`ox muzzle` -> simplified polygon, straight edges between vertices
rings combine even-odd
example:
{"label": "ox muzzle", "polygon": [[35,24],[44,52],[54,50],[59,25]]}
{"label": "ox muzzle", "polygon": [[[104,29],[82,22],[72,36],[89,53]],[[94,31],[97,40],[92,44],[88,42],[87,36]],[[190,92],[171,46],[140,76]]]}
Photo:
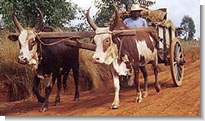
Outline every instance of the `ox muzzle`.
{"label": "ox muzzle", "polygon": [[24,65],[29,63],[29,62],[28,58],[24,57],[21,55],[20,54],[17,58],[18,63],[23,64],[24,64]]}

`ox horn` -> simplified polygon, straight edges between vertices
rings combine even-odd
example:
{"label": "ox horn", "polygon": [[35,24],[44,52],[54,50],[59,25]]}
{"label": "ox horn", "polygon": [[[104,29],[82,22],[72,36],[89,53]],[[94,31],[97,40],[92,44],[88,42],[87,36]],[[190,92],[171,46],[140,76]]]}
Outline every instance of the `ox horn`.
{"label": "ox horn", "polygon": [[90,9],[91,7],[87,10],[86,17],[88,22],[93,29],[95,31],[98,27],[97,26],[92,20],[89,14]]}
{"label": "ox horn", "polygon": [[16,9],[14,7],[14,11],[12,16],[13,20],[13,21],[19,32],[20,32],[24,29],[23,28],[20,24],[16,16]]}
{"label": "ox horn", "polygon": [[40,9],[38,8],[37,7],[38,13],[39,11],[40,17],[38,23],[35,25],[34,30],[37,31],[40,29],[43,23],[43,15]]}
{"label": "ox horn", "polygon": [[116,5],[113,4],[113,5],[115,12],[115,19],[119,19],[120,17],[118,7],[117,9]]}
{"label": "ox horn", "polygon": [[113,8],[114,6],[115,17],[113,19],[113,23],[110,27],[110,30],[113,31],[113,30],[118,22],[119,22],[120,16],[118,10],[118,9],[115,4],[112,4]]}

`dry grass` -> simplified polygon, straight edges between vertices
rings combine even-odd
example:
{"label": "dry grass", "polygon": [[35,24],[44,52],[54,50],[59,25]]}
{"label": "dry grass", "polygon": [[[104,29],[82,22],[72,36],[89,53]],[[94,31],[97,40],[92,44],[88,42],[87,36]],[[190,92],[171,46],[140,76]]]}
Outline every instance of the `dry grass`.
{"label": "dry grass", "polygon": [[191,40],[189,41],[181,41],[182,46],[184,51],[186,63],[190,63],[194,62],[199,59],[200,59],[200,41]]}
{"label": "dry grass", "polygon": [[200,49],[200,41],[191,40],[187,41],[186,41],[181,40],[181,42],[182,46],[185,51],[188,51],[196,49]]}
{"label": "dry grass", "polygon": [[94,52],[87,50],[80,50],[80,81],[86,84],[84,85],[88,90],[93,89],[97,89],[107,87],[109,83],[111,75],[110,72],[109,66],[104,65],[100,64],[93,64],[92,61],[92,57],[94,53]]}
{"label": "dry grass", "polygon": [[2,84],[6,91],[6,96],[7,101],[11,101],[20,100],[28,97],[31,93],[31,88],[32,72],[29,67],[24,66],[17,63],[16,61],[16,57],[18,53],[18,44],[16,41],[15,43],[7,39],[8,32],[6,31],[1,31],[0,40],[0,45],[1,43],[0,49],[1,53],[0,54],[0,71],[1,75],[0,76],[0,84]]}

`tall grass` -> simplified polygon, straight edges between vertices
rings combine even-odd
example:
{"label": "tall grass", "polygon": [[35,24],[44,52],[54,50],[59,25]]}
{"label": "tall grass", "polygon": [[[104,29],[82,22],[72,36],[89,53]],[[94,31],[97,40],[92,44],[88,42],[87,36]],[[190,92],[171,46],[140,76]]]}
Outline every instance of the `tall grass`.
{"label": "tall grass", "polygon": [[195,62],[195,61],[200,59],[200,41],[191,40],[187,41],[181,40],[181,44],[184,51],[185,56],[185,60],[187,64],[190,63]]}
{"label": "tall grass", "polygon": [[0,84],[5,85],[3,86],[6,90],[6,94],[3,94],[7,97],[7,101],[12,101],[24,99],[30,96],[31,94],[31,89],[32,82],[31,84],[32,76],[32,72],[30,68],[26,66],[21,65],[16,62],[16,57],[18,53],[19,49],[18,47],[18,43],[16,41],[15,43],[7,39],[8,33],[7,31],[2,31],[1,29],[0,40],[0,64]]}
{"label": "tall grass", "polygon": [[180,41],[182,45],[182,46],[185,51],[188,51],[196,49],[200,49],[200,41],[192,40],[184,41],[186,40],[182,40]]}
{"label": "tall grass", "polygon": [[109,66],[104,65],[100,64],[93,64],[92,59],[92,55],[93,57],[94,52],[87,50],[80,50],[80,77],[81,83],[84,83],[84,86],[88,89],[86,90],[97,89],[108,87],[109,87],[109,82],[111,78],[111,74],[110,71]]}

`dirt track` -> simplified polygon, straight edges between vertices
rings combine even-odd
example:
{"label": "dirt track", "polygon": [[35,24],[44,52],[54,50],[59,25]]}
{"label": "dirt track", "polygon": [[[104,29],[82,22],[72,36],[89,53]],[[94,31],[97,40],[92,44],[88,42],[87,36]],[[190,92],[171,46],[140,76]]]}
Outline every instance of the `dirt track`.
{"label": "dirt track", "polygon": [[170,69],[165,69],[168,71],[160,72],[159,75],[159,79],[162,89],[160,93],[156,93],[153,84],[154,80],[154,76],[149,76],[148,78],[149,82],[148,97],[143,99],[142,103],[134,103],[135,97],[136,92],[134,87],[126,88],[121,88],[120,94],[121,104],[120,108],[116,110],[109,109],[114,97],[114,89],[107,89],[103,91],[89,91],[80,93],[80,101],[76,102],[73,101],[73,95],[62,93],[61,98],[61,103],[57,106],[53,106],[54,102],[55,95],[50,96],[50,103],[48,112],[40,113],[39,111],[41,104],[37,102],[35,98],[31,98],[27,100],[23,101],[8,103],[0,103],[0,115],[13,116],[200,116],[200,60],[195,61],[195,62],[185,65],[185,71],[184,76],[183,83],[181,87],[174,87],[172,81]]}

